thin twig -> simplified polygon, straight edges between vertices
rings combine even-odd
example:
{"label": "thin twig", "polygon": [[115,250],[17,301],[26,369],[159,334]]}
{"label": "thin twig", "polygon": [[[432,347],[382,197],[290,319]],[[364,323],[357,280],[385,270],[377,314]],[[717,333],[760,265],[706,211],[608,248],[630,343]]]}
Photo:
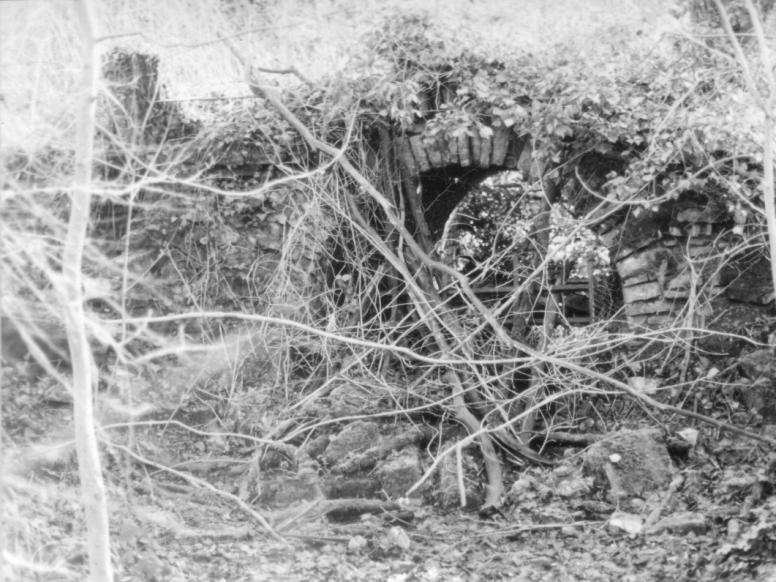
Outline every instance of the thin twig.
{"label": "thin twig", "polygon": [[156,468],[161,471],[171,474],[187,482],[196,487],[205,489],[232,502],[257,521],[271,537],[280,542],[289,544],[281,535],[276,532],[265,518],[237,496],[219,489],[206,481],[171,468],[146,458],[136,453],[125,446],[117,443],[107,442],[110,446],[122,451],[140,463]]}

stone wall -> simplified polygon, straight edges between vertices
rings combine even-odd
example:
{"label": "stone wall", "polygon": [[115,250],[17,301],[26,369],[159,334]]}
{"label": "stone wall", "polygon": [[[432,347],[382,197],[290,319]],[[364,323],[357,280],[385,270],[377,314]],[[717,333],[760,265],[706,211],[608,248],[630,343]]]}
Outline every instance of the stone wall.
{"label": "stone wall", "polygon": [[[679,319],[681,323],[702,326],[711,314],[712,304],[721,301],[741,301],[741,294],[734,292],[738,278],[747,268],[738,264],[741,253],[743,237],[735,231],[735,217],[727,211],[722,202],[713,197],[695,193],[686,193],[677,200],[665,203],[657,211],[645,212],[636,218],[627,217],[601,236],[607,246],[614,250],[612,254],[616,270],[621,280],[627,320],[631,323],[656,327]],[[752,297],[751,302],[761,304],[768,301],[769,291],[764,287]]]}

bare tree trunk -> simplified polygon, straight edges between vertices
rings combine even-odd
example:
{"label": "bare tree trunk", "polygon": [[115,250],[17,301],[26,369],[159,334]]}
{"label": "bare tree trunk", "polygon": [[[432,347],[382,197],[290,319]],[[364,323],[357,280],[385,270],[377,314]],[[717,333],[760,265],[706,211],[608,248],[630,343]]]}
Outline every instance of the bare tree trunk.
{"label": "bare tree trunk", "polygon": [[94,582],[111,582],[113,578],[111,559],[107,503],[95,430],[93,405],[94,365],[85,327],[84,300],[82,288],[82,262],[89,221],[95,125],[95,112],[99,65],[95,19],[91,0],[76,0],[75,9],[83,34],[83,77],[77,122],[75,170],[68,227],[63,254],[62,290],[64,319],[72,363],[75,436],[81,488],[87,527],[90,580]]}
{"label": "bare tree trunk", "polygon": [[745,0],[744,4],[752,22],[752,28],[759,47],[760,58],[765,77],[765,94],[759,88],[747,58],[733,29],[728,12],[721,0],[713,0],[719,13],[723,27],[732,45],[739,63],[743,71],[745,80],[750,93],[764,114],[763,141],[763,180],[762,184],[764,204],[764,212],[767,225],[772,284],[776,292],[776,190],[774,186],[774,159],[773,144],[774,134],[773,129],[775,120],[773,112],[776,101],[776,78],[773,71],[769,46],[763,29],[762,18],[758,13],[753,0]]}
{"label": "bare tree trunk", "polygon": [[766,16],[759,16],[752,0],[746,0],[745,4],[752,20],[753,27],[760,51],[761,59],[765,72],[768,93],[763,101],[763,111],[765,118],[763,137],[764,141],[763,163],[764,167],[763,186],[764,207],[768,232],[771,273],[773,288],[776,293],[776,190],[774,186],[774,154],[773,149],[774,129],[774,104],[776,104],[776,79],[773,72],[773,64],[770,57],[770,48],[764,32],[762,19]]}

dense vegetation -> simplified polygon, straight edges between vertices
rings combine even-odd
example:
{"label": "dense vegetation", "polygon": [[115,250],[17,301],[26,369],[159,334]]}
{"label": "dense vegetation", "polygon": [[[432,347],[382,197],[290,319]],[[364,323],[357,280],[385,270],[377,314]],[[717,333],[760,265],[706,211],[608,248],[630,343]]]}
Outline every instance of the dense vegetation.
{"label": "dense vegetation", "polygon": [[[69,448],[40,453],[69,430],[72,389],[72,302],[65,301],[69,263],[66,244],[81,187],[72,180],[86,167],[93,177],[83,271],[83,318],[97,375],[95,399],[109,496],[129,500],[111,520],[146,524],[150,518],[133,507],[134,495],[151,501],[158,481],[181,498],[207,491],[280,545],[295,535],[336,544],[344,540],[362,569],[410,550],[409,536],[364,518],[359,533],[321,528],[313,500],[328,517],[382,511],[401,524],[427,515],[416,499],[450,508],[462,499],[481,508],[480,517],[561,521],[584,527],[581,508],[565,502],[584,498],[584,513],[608,519],[611,499],[571,452],[571,446],[590,445],[621,429],[659,425],[690,484],[677,502],[677,486],[658,502],[645,495],[627,508],[643,514],[710,505],[720,489],[748,495],[736,539],[718,514],[698,557],[653,567],[655,577],[674,577],[682,570],[734,574],[759,567],[758,551],[773,545],[772,469],[750,443],[774,446],[770,398],[736,393],[741,385],[762,387],[769,364],[756,363],[757,379],[739,370],[739,353],[763,353],[773,333],[772,307],[719,308],[722,291],[705,285],[704,272],[769,264],[763,124],[771,123],[742,73],[742,61],[715,21],[677,4],[674,9],[694,26],[662,35],[612,22],[583,39],[567,36],[548,46],[508,44],[446,26],[444,18],[388,6],[375,22],[363,14],[338,68],[316,71],[324,50],[304,62],[250,66],[254,53],[241,25],[276,22],[268,47],[293,30],[282,3],[246,2],[191,10],[212,11],[203,45],[188,46],[221,82],[226,71],[234,79],[187,94],[173,72],[177,56],[150,35],[158,21],[149,17],[143,42],[109,41],[99,64],[104,79],[95,126],[96,153],[85,165],[73,143],[74,113],[47,93],[77,94],[73,78],[27,103],[30,91],[12,85],[4,117],[19,135],[2,147],[3,431],[10,443],[13,557],[8,572],[77,579],[84,554],[68,550],[67,562],[52,548],[72,534],[57,521],[55,483],[75,475]],[[689,294],[660,326],[637,325],[624,315],[621,290],[612,291],[617,259],[672,238],[677,214],[704,222],[727,246],[688,277]],[[397,154],[402,138],[418,135],[425,144],[468,138],[488,139],[504,128],[529,145],[525,171],[445,169],[438,174],[468,196],[453,213],[454,227],[429,229],[423,196],[424,176],[409,174]],[[119,569],[134,580],[196,575],[192,567],[146,556],[147,535],[121,525]],[[579,278],[601,278],[613,298],[596,318],[591,315],[592,286],[565,296],[553,291],[569,271]],[[68,29],[44,52],[74,64],[80,42]],[[745,60],[759,76],[763,66],[756,42],[740,35]],[[443,238],[453,230],[473,264],[457,265]],[[341,571],[303,563],[290,579]],[[671,266],[661,258],[646,281],[662,285]],[[199,539],[203,530],[170,527],[156,523],[159,530]],[[46,128],[45,140],[19,129],[26,118]],[[118,6],[109,30],[120,35],[126,14]],[[717,530],[724,523],[736,545],[721,546]],[[690,427],[695,440],[676,445],[675,434]],[[757,476],[740,485],[736,463]],[[571,325],[571,305],[591,324]],[[734,1],[731,14],[744,27],[742,3]],[[30,515],[53,527],[24,529]],[[475,284],[500,288],[482,296],[471,289]],[[52,503],[35,505],[38,484]],[[717,430],[749,444],[718,441]],[[609,527],[629,531],[619,515]],[[391,504],[409,491],[416,500]],[[732,468],[719,468],[725,453]],[[608,568],[613,578],[628,569]]]}

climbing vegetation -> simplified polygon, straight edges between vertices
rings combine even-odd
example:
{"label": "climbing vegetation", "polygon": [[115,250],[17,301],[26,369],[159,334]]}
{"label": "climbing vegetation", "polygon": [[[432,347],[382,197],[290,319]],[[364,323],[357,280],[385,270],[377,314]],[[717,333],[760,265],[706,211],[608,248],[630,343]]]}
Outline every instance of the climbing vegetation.
{"label": "climbing vegetation", "polygon": [[[215,89],[195,105],[168,98],[156,56],[118,48],[102,61],[111,87],[101,97],[92,213],[85,259],[88,322],[101,377],[100,408],[114,457],[167,471],[136,443],[135,424],[157,437],[155,423],[195,429],[218,454],[255,454],[242,474],[231,474],[220,493],[233,504],[271,506],[294,488],[265,486],[273,470],[318,494],[318,472],[381,466],[393,449],[386,445],[338,459],[327,442],[337,426],[353,426],[378,439],[368,420],[401,427],[390,441],[396,450],[422,443],[424,464],[417,462],[403,490],[433,496],[427,482],[456,455],[463,499],[463,450],[474,443],[485,471],[475,498],[489,511],[502,503],[508,471],[515,466],[551,464],[564,437],[600,435],[618,424],[645,421],[644,406],[675,423],[686,417],[727,429],[730,418],[742,425],[757,415],[712,399],[738,381],[734,367],[714,368],[706,354],[728,346],[706,329],[723,284],[740,277],[726,270],[728,257],[742,257],[750,276],[764,258],[762,122],[728,45],[687,36],[636,39],[614,26],[594,50],[582,52],[572,38],[540,50],[491,54],[416,12],[388,17],[371,27],[341,68],[311,79],[289,66],[287,82],[271,84],[272,70],[251,68],[239,40],[213,35],[242,93]],[[64,385],[67,366],[51,294],[58,284],[68,198],[62,195],[73,166],[72,151],[56,143],[4,158],[2,262],[5,313],[12,311],[13,342],[34,347]],[[411,170],[401,153],[424,156],[440,143],[494,143],[498,134],[511,149],[497,164],[471,164],[457,157],[446,166]],[[737,345],[767,340],[769,323],[760,318],[719,333]],[[46,317],[29,338],[29,304],[43,305]],[[23,349],[13,357],[13,379],[27,367]],[[257,520],[270,535],[278,535],[273,525]],[[218,18],[235,18],[226,8]]]}

